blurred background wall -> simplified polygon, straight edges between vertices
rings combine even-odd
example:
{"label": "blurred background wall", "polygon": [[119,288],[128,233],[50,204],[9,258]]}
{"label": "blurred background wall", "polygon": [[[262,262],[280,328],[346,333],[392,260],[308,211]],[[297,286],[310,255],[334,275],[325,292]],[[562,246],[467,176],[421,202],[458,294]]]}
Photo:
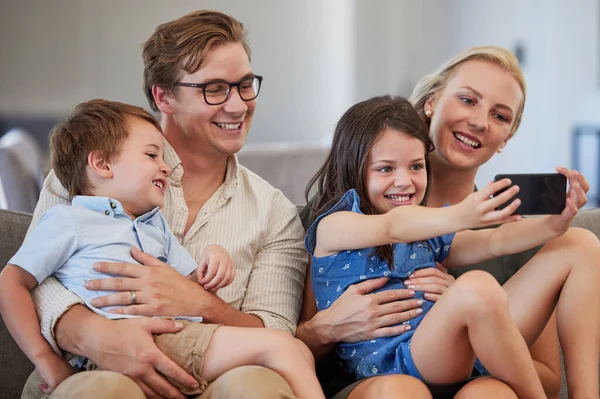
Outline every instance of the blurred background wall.
{"label": "blurred background wall", "polygon": [[[586,99],[600,90],[600,1],[596,0],[358,0],[312,0],[292,1],[270,0],[181,0],[168,2],[156,0],[0,0],[0,120],[7,126],[39,120],[52,121],[67,114],[76,103],[98,97],[127,102],[148,108],[141,89],[142,77],[141,46],[157,25],[197,9],[214,9],[231,14],[244,23],[248,31],[254,71],[266,77],[246,149],[325,148],[329,142],[335,122],[350,105],[374,95],[390,93],[408,96],[417,80],[460,50],[473,45],[495,44],[519,51],[528,86],[528,98],[521,128],[503,153],[481,168],[477,181],[482,186],[498,173],[531,172],[552,172],[556,165],[573,165],[571,140],[574,127]],[[589,153],[585,168],[591,180],[596,181],[597,153]]]}

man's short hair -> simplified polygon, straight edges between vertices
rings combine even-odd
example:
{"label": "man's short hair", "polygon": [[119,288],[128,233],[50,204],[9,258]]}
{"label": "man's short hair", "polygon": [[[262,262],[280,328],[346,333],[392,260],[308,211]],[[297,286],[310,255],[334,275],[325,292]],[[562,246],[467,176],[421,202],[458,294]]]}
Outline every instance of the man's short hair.
{"label": "man's short hair", "polygon": [[88,162],[88,155],[93,151],[98,150],[109,160],[118,153],[123,142],[128,136],[128,123],[134,118],[150,123],[161,132],[160,126],[151,114],[139,107],[123,103],[98,99],[78,104],[71,115],[54,127],[50,135],[50,151],[52,168],[60,182],[68,190],[70,200],[76,195],[84,195],[89,193],[90,187],[86,177],[86,166]]}
{"label": "man's short hair", "polygon": [[192,74],[201,67],[210,51],[217,46],[230,43],[241,43],[250,60],[251,53],[247,42],[243,24],[230,16],[216,11],[201,10],[190,13],[176,20],[159,25],[153,34],[144,44],[143,51],[144,73],[144,91],[150,106],[155,112],[159,111],[152,93],[152,88],[155,84],[171,95],[177,89],[174,85],[181,77],[182,71]]}

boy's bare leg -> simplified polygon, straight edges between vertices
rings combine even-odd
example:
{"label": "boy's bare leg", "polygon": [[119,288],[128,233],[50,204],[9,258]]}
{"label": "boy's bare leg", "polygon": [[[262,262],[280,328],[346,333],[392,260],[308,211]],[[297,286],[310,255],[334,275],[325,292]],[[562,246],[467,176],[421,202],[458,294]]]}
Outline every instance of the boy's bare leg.
{"label": "boy's bare leg", "polygon": [[277,372],[288,382],[296,396],[300,399],[316,399],[325,398],[315,373],[314,360],[310,351],[303,343],[285,332],[273,329],[257,328],[243,328],[222,326],[215,331],[206,351],[200,376],[208,381],[213,381],[224,373],[237,367],[254,365],[267,367]]}
{"label": "boy's bare leg", "polygon": [[471,271],[460,277],[439,299],[422,321],[412,338],[411,351],[415,365],[425,380],[431,383],[448,383],[458,381],[471,375],[475,353],[492,375],[509,385],[520,398],[545,398],[544,390],[538,377],[526,343],[511,317],[508,306],[507,294],[490,274],[480,271]]}
{"label": "boy's bare leg", "polygon": [[600,244],[596,236],[584,229],[571,228],[565,235],[551,241],[510,279],[504,286],[508,296],[510,311],[518,327],[529,345],[533,344],[539,335],[556,306],[559,338],[563,351],[570,398],[587,397],[599,397],[598,365],[600,349],[600,288]]}

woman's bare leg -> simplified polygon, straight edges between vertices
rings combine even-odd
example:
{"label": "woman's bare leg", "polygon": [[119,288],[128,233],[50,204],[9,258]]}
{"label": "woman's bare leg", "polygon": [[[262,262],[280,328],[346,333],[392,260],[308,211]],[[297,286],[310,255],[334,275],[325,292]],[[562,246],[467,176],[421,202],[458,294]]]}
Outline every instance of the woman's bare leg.
{"label": "woman's bare leg", "polygon": [[598,366],[600,347],[600,261],[600,243],[594,234],[586,230],[571,227],[566,234],[550,242],[503,286],[508,294],[510,311],[526,342],[530,345],[536,340],[556,307],[559,338],[563,349],[570,398],[599,397]]}
{"label": "woman's bare leg", "polygon": [[459,391],[454,397],[454,399],[478,399],[482,398],[491,399],[518,399],[516,393],[506,384],[492,377],[482,377],[468,383],[462,388]]}
{"label": "woman's bare leg", "polygon": [[545,398],[544,390],[538,377],[527,347],[509,312],[507,296],[505,292],[490,274],[480,271],[471,271],[462,276],[442,295],[417,328],[412,339],[411,352],[415,364],[424,379],[431,383],[448,383],[458,381],[471,375],[475,353],[493,376],[505,382],[522,398]]}
{"label": "woman's bare leg", "polygon": [[380,399],[431,399],[432,397],[426,385],[416,378],[406,375],[386,375],[384,376],[372,377],[365,380],[356,386],[347,397],[347,399],[369,399],[373,398]]}
{"label": "woman's bare leg", "polygon": [[273,329],[261,328],[244,328],[223,326],[216,329],[207,348],[201,373],[201,377],[211,382],[225,372],[237,367],[252,365],[264,366],[277,372],[289,383],[295,395],[300,399],[326,399],[317,378],[315,371],[314,359],[308,347],[303,343],[285,332]]}

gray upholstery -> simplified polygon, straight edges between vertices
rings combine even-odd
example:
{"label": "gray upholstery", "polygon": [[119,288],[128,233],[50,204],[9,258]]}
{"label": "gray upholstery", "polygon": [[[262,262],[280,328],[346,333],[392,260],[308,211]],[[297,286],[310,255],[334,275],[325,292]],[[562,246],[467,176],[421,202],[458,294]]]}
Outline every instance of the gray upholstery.
{"label": "gray upholstery", "polygon": [[[0,325],[0,399],[19,398],[23,386],[28,376],[33,369],[33,365],[29,361],[22,353],[8,332],[3,322]],[[0,210],[0,270],[6,265],[11,256],[17,251],[24,237],[31,220],[31,215],[19,212]],[[574,225],[587,228],[600,237],[600,209],[581,211],[575,220]],[[563,373],[563,385],[560,398],[567,399],[564,372]]]}
{"label": "gray upholstery", "polygon": [[28,212],[33,212],[39,196],[43,181],[42,154],[37,143],[29,133],[21,129],[12,129],[0,138],[0,181],[2,198],[0,198],[0,208]]}
{"label": "gray upholstery", "polygon": [[[0,325],[0,399],[19,398],[21,393],[22,388],[28,376],[34,367],[20,350],[2,322]],[[21,244],[31,220],[31,215],[26,213],[0,210],[0,270],[4,268],[10,258],[18,249]]]}

